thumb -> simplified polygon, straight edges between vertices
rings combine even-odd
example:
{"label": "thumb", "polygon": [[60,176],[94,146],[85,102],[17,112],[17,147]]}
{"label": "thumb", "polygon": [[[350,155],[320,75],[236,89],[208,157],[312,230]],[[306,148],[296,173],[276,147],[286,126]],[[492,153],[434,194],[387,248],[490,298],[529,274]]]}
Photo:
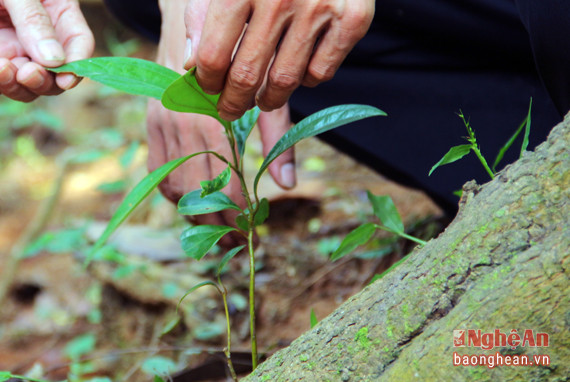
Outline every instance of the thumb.
{"label": "thumb", "polygon": [[4,5],[10,16],[20,42],[32,60],[42,65],[50,67],[55,67],[63,64],[65,60],[65,53],[63,48],[57,39],[51,18],[39,0],[4,0]]}
{"label": "thumb", "polygon": [[196,53],[201,37],[202,30],[205,22],[210,0],[190,0],[186,8],[184,17],[186,29],[186,36],[187,38],[184,61],[184,68],[188,70],[196,65]]}
{"label": "thumb", "polygon": [[[263,155],[266,156],[275,144],[289,129],[291,125],[288,103],[280,108],[269,112],[262,112],[258,120],[258,124],[263,148]],[[269,173],[275,181],[281,188],[288,189],[295,187],[296,183],[296,177],[294,155],[294,150],[292,147],[274,160],[270,165],[268,169]]]}

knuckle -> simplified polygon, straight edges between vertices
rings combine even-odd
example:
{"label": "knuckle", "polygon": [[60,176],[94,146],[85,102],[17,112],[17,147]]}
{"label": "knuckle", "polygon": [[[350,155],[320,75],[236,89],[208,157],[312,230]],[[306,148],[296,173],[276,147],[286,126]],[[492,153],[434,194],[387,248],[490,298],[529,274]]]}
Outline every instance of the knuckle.
{"label": "knuckle", "polygon": [[364,9],[354,9],[356,10],[351,10],[346,13],[343,18],[343,23],[344,25],[343,29],[345,32],[347,39],[351,40],[356,41],[363,37],[366,33],[372,21],[373,13],[368,12]]}
{"label": "knuckle", "polygon": [[239,63],[231,69],[229,74],[228,79],[230,86],[234,87],[238,89],[248,90],[252,89],[256,89],[261,85],[261,80],[259,74],[255,71],[251,65],[246,64],[242,63]]}
{"label": "knuckle", "polygon": [[316,65],[311,65],[308,69],[308,75],[311,79],[310,82],[316,84],[328,81],[334,77],[335,71],[334,67],[327,65],[318,64]]}
{"label": "knuckle", "polygon": [[37,26],[51,25],[51,21],[49,17],[46,13],[42,12],[42,9],[34,6],[35,7],[28,7],[23,14],[23,22],[27,25],[39,25]]}
{"label": "knuckle", "polygon": [[297,88],[300,84],[300,80],[299,76],[289,72],[280,70],[270,72],[268,80],[269,80],[269,85],[274,88],[285,91],[292,91]]}
{"label": "knuckle", "polygon": [[201,70],[208,75],[212,75],[224,72],[226,68],[224,62],[219,57],[216,52],[210,49],[198,49],[197,55],[196,57],[197,63]]}
{"label": "knuckle", "polygon": [[223,101],[219,103],[219,108],[228,114],[228,115],[235,116],[241,115],[244,111],[245,110],[243,106],[236,103],[232,101],[226,100]]}

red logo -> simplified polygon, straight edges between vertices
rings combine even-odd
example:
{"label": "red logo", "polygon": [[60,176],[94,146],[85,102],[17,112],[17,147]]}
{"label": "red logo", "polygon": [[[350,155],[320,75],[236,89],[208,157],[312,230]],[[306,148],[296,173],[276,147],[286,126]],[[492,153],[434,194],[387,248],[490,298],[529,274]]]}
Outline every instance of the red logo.
{"label": "red logo", "polygon": [[466,330],[454,330],[453,333],[453,346],[456,347],[464,347],[466,346],[465,335]]}

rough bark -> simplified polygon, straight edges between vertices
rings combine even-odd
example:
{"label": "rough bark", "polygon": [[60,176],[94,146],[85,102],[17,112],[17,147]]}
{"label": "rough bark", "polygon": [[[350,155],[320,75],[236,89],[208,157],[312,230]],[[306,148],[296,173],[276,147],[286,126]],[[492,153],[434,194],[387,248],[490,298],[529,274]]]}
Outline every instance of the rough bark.
{"label": "rough bark", "polygon": [[[287,348],[276,353],[243,381],[446,381],[480,380],[489,381],[565,381],[570,379],[570,233],[569,227],[570,205],[570,114],[564,122],[554,128],[547,142],[506,168],[492,181],[480,187],[473,182],[465,185],[459,214],[445,231],[422,248],[415,249],[403,263],[350,299],[310,331],[301,336]],[[479,329],[483,332],[492,332],[497,328],[508,335],[513,328],[522,334],[527,329],[549,333],[549,347],[496,348],[488,351],[473,347],[453,348],[453,329]],[[452,366],[453,354],[494,354],[504,354],[538,354],[550,356],[550,366],[502,366],[493,368]]]}

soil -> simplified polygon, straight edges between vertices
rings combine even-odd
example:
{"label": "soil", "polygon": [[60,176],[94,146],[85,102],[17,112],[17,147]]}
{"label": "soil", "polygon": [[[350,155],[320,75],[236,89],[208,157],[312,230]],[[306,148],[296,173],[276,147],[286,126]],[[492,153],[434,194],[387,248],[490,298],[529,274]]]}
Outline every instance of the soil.
{"label": "soil", "polygon": [[[169,203],[155,196],[152,202],[145,203],[114,240],[127,260],[122,264],[97,264],[85,270],[81,267],[86,248],[79,244],[62,250],[45,248],[20,262],[9,294],[0,311],[0,369],[22,374],[35,367],[43,378],[66,379],[72,363],[65,346],[77,336],[88,333],[96,337],[96,346],[81,357],[89,360],[93,368],[83,375],[109,376],[114,381],[151,380],[139,370],[145,359],[156,354],[178,360],[177,368],[204,366],[211,370],[220,369],[219,363],[209,364],[208,354],[218,354],[224,348],[223,309],[219,296],[204,287],[184,304],[182,323],[167,334],[160,334],[175,315],[175,307],[182,294],[199,280],[212,279],[212,270],[223,253],[209,255],[199,263],[186,257],[177,246],[177,236],[185,224]],[[320,320],[411,249],[411,244],[401,241],[389,244],[389,250],[383,251],[383,241],[390,236],[380,232],[372,244],[335,263],[327,259],[331,247],[362,222],[374,221],[365,191],[391,195],[407,226],[415,227],[414,234],[426,238],[442,229],[437,220],[442,211],[421,192],[402,187],[373,172],[315,139],[310,139],[297,146],[298,187],[289,193],[281,191],[265,176],[260,188],[270,201],[271,217],[261,228],[258,248],[257,299],[258,338],[260,351],[268,355],[289,343],[309,328],[311,310]],[[79,87],[60,96],[37,101],[25,111],[42,110],[62,120],[62,129],[54,131],[40,121],[21,128],[0,120],[11,133],[0,148],[0,263],[4,269],[17,241],[37,216],[40,204],[48,197],[56,177],[58,158],[71,150],[84,152],[97,146],[100,138],[107,133],[106,155],[95,162],[73,165],[65,173],[59,200],[43,232],[54,232],[72,228],[86,228],[81,240],[92,240],[124,195],[124,191],[103,192],[97,187],[106,182],[122,179],[131,185],[144,176],[146,156],[144,117],[145,100],[107,92],[98,84],[85,80]],[[237,256],[222,279],[230,294],[234,359],[249,359],[249,327],[246,303],[248,259]],[[95,31],[108,31],[124,42],[134,37],[111,22],[97,3],[86,5],[86,14]],[[141,142],[129,167],[121,167],[118,160],[132,142]],[[152,60],[155,46],[141,41],[134,55]],[[262,155],[255,137],[250,145],[248,166],[254,167]],[[113,130],[120,133],[123,141],[114,146],[108,143]],[[30,136],[37,149],[25,151],[17,146],[29,141]],[[109,55],[108,47],[100,44],[96,55]],[[98,32],[98,42],[104,42],[103,34]],[[138,238],[149,239],[142,246]]]}

